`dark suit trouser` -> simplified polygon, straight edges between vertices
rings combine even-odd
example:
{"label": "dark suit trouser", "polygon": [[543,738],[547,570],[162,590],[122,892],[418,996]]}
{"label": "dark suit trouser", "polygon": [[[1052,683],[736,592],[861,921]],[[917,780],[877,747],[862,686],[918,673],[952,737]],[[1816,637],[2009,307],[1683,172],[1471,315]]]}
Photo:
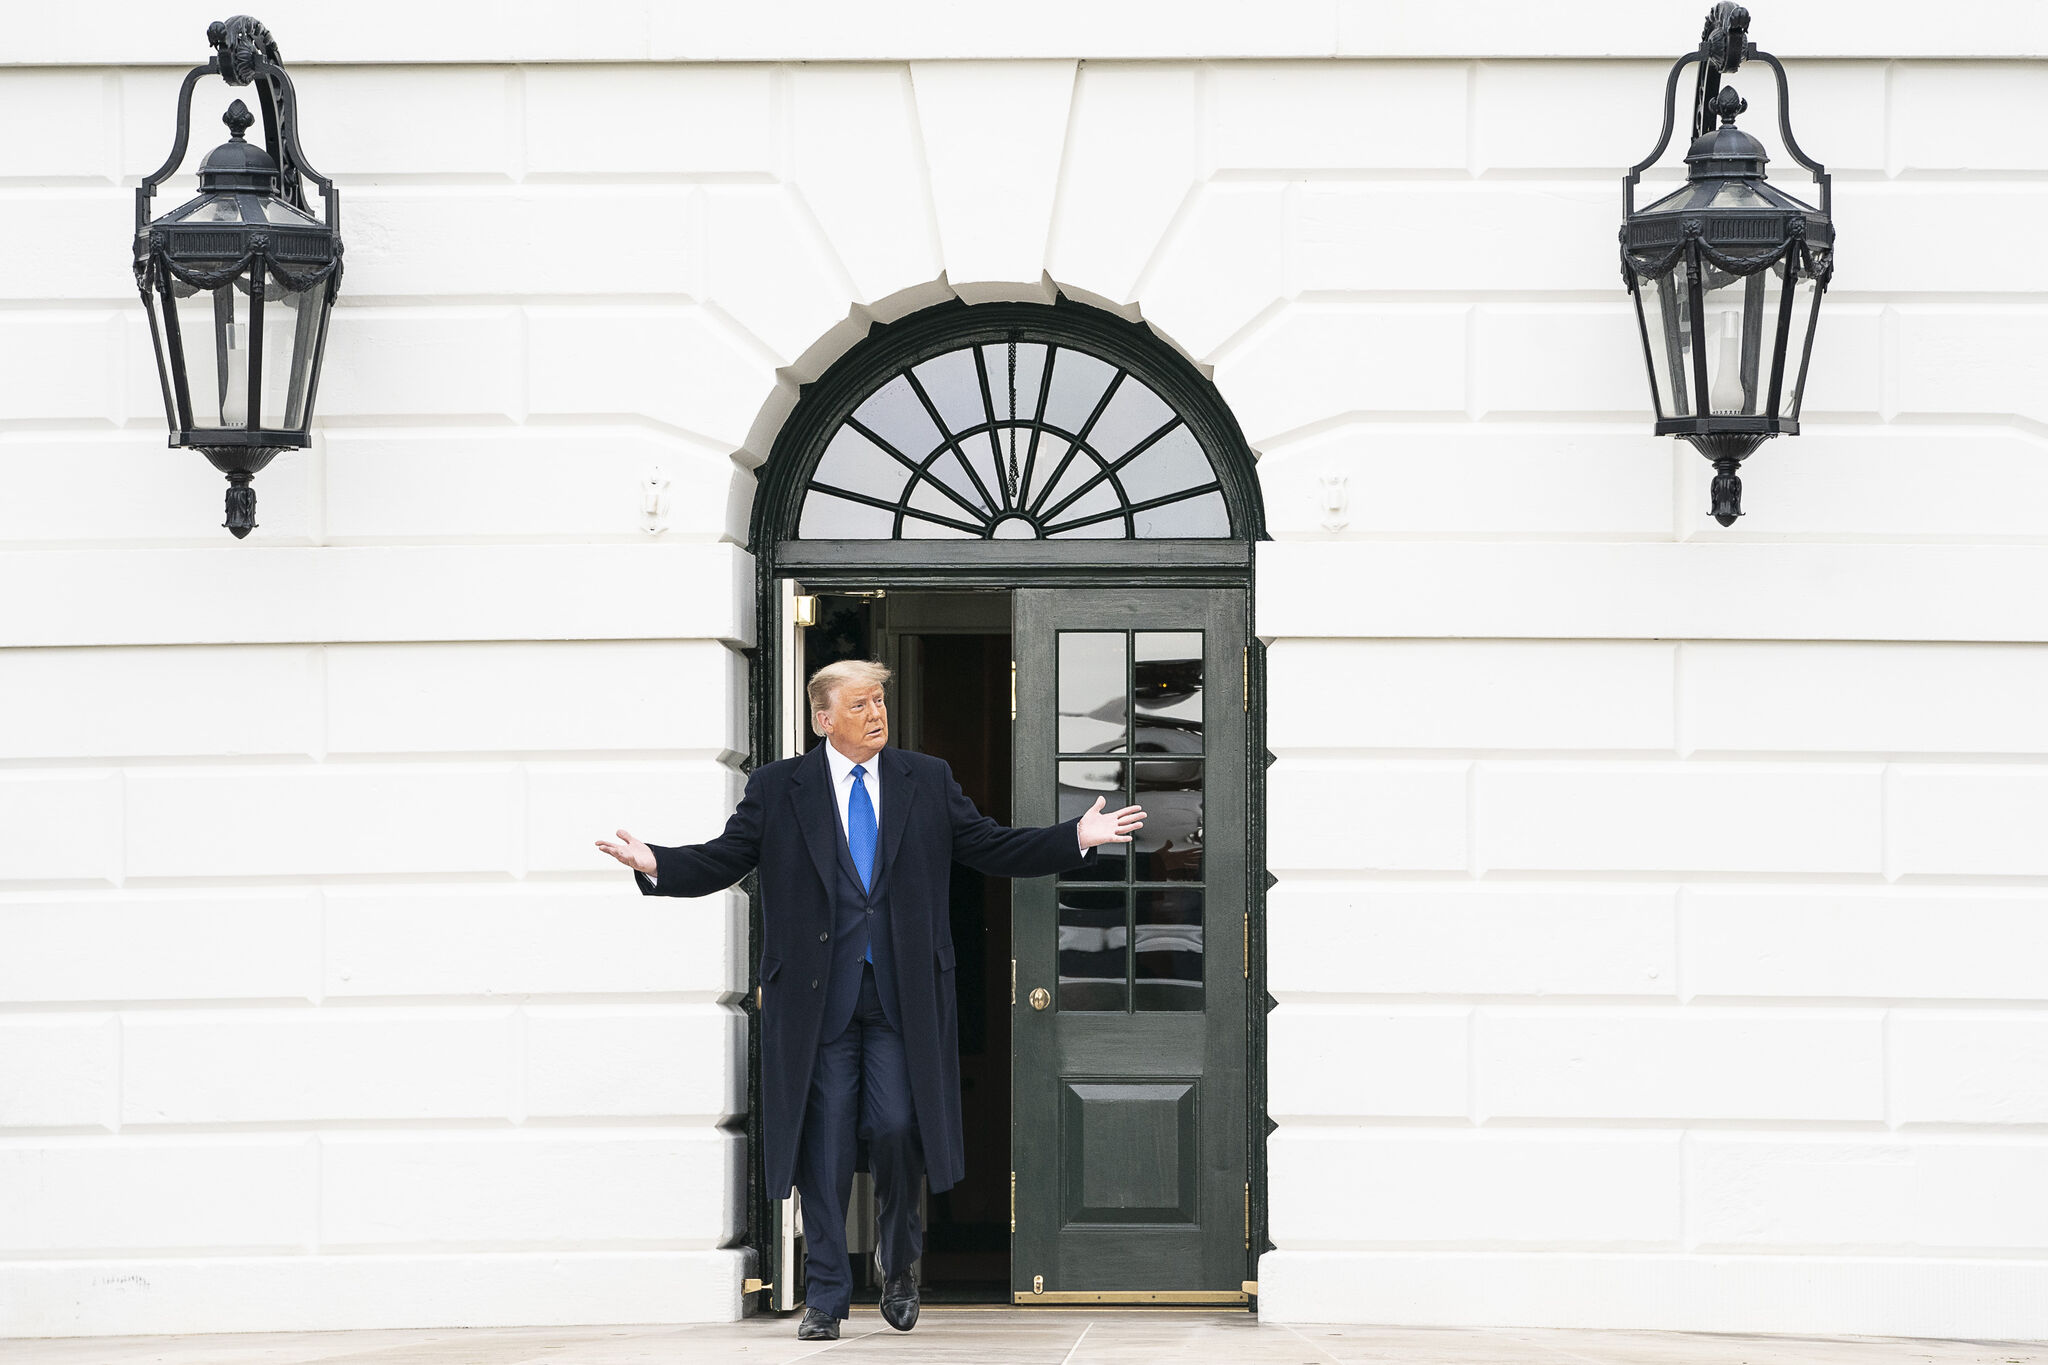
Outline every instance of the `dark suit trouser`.
{"label": "dark suit trouser", "polygon": [[916,1126],[904,1043],[883,1012],[872,966],[864,965],[859,997],[847,1028],[817,1051],[794,1171],[807,1247],[807,1305],[832,1317],[848,1317],[852,1285],[845,1235],[846,1214],[856,1162],[857,1139],[866,1143],[877,1196],[880,1252],[885,1276],[905,1273],[922,1252],[918,1204],[926,1167]]}

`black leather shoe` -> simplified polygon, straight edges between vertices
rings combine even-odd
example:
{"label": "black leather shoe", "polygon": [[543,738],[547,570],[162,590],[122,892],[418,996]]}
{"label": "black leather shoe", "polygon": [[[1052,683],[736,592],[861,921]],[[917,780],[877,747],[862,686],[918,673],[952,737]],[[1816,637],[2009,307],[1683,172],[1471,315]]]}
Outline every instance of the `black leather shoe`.
{"label": "black leather shoe", "polygon": [[838,1319],[828,1316],[818,1309],[807,1307],[798,1328],[797,1339],[806,1341],[837,1340],[840,1336],[840,1323]]}
{"label": "black leather shoe", "polygon": [[901,1275],[890,1277],[885,1281],[879,1305],[881,1315],[895,1330],[907,1332],[913,1328],[919,1315],[920,1303],[916,1282],[912,1274],[907,1271]]}

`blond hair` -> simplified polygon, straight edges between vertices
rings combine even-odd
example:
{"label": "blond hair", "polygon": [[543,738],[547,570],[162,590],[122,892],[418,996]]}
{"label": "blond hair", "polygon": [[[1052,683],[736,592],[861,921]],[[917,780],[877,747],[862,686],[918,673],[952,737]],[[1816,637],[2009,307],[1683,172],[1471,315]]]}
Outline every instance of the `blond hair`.
{"label": "blond hair", "polygon": [[813,732],[822,736],[825,732],[818,722],[818,713],[831,709],[835,692],[843,685],[878,686],[885,685],[892,675],[891,669],[880,663],[868,660],[845,660],[823,666],[812,675],[807,686]]}

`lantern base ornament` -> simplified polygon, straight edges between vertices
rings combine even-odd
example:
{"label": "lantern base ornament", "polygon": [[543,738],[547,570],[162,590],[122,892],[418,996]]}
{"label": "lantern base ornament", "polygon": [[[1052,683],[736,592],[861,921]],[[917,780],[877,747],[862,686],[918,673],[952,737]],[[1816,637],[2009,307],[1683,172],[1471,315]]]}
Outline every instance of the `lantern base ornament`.
{"label": "lantern base ornament", "polygon": [[243,539],[258,525],[254,518],[256,498],[252,478],[280,452],[282,448],[230,447],[205,449],[203,453],[216,467],[226,474],[230,485],[226,491],[224,527],[237,539]]}
{"label": "lantern base ornament", "polygon": [[1724,527],[1730,527],[1743,513],[1741,507],[1742,486],[1738,471],[1743,460],[1774,433],[1718,433],[1690,435],[1684,438],[1694,445],[1714,466],[1716,473],[1711,485],[1711,502],[1710,515]]}

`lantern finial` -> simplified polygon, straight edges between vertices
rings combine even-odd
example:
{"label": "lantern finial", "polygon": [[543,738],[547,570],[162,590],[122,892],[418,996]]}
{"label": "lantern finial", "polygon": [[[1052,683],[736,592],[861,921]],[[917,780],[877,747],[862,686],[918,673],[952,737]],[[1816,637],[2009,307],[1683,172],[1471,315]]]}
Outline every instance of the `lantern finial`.
{"label": "lantern finial", "polygon": [[256,122],[243,100],[235,99],[223,115],[223,122],[229,129],[233,138],[242,141],[248,129]]}
{"label": "lantern finial", "polygon": [[1734,87],[1724,85],[1708,103],[1708,110],[1721,118],[1723,126],[1733,127],[1736,118],[1748,109],[1747,101],[1740,96]]}

